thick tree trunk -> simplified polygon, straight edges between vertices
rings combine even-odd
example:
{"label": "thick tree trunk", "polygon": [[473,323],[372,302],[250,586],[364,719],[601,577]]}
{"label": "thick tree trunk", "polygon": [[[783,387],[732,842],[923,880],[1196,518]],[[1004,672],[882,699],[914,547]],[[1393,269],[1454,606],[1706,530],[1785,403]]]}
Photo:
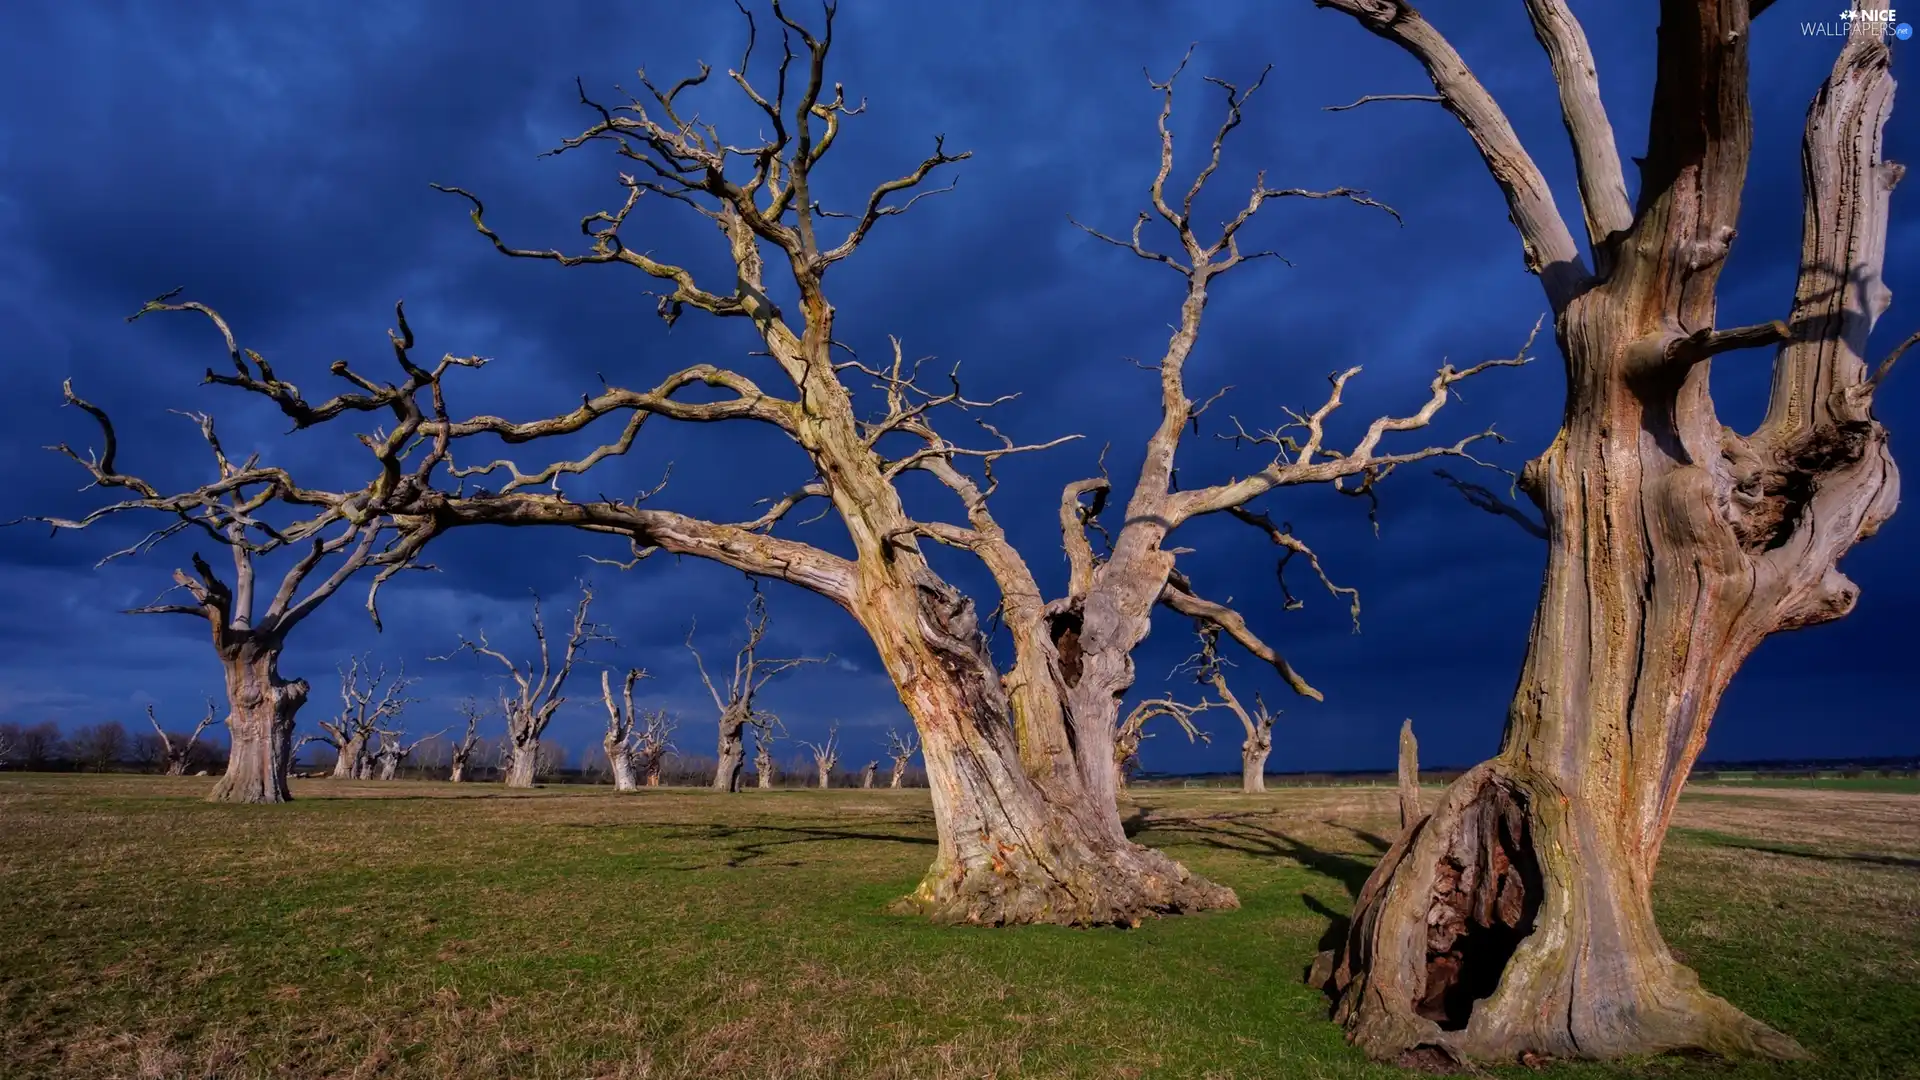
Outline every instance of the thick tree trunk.
{"label": "thick tree trunk", "polygon": [[897,764],[891,771],[889,782],[889,788],[894,789],[902,788],[905,775],[905,766]]}
{"label": "thick tree trunk", "polygon": [[639,787],[637,771],[632,756],[622,748],[610,745],[606,749],[615,789],[622,792],[635,790]]}
{"label": "thick tree trunk", "polygon": [[467,765],[467,755],[455,755],[451,763],[449,778],[450,783],[460,783],[465,781],[465,777]]}
{"label": "thick tree trunk", "polygon": [[505,786],[512,788],[530,788],[535,786],[540,742],[540,737],[515,735],[504,777]]}
{"label": "thick tree trunk", "polygon": [[356,779],[363,773],[366,751],[366,742],[365,735],[350,737],[338,749],[336,761],[332,771],[332,777],[343,779]]}
{"label": "thick tree trunk", "polygon": [[[901,903],[938,921],[995,924],[1131,925],[1150,915],[1237,907],[1234,892],[1193,875],[1176,861],[1126,839],[1113,800],[1112,742],[1117,702],[1104,715],[1105,741],[1096,748],[1103,791],[1085,792],[1072,765],[1049,770],[1045,747],[1034,747],[1033,774],[1022,761],[1016,733],[1042,709],[1059,710],[1063,690],[1051,678],[1043,684],[1022,669],[1009,679],[1017,695],[1010,698],[979,631],[971,603],[927,573],[910,594],[876,596],[874,607],[885,615],[868,621],[868,629],[920,732],[940,841],[934,864],[915,892]],[[903,602],[912,606],[898,614],[887,609]]]}
{"label": "thick tree trunk", "polygon": [[227,722],[231,744],[227,768],[209,798],[215,802],[276,803],[291,801],[287,780],[290,769],[295,715],[308,696],[308,684],[303,680],[284,681],[277,670],[280,648],[246,637],[221,651],[230,706]]}
{"label": "thick tree trunk", "polygon": [[775,767],[768,749],[764,746],[759,746],[756,750],[755,762],[756,772],[756,786],[761,789],[770,789],[774,787]]}
{"label": "thick tree trunk", "polygon": [[745,759],[743,739],[744,718],[724,714],[720,720],[718,754],[718,762],[713,783],[714,790],[738,792]]}
{"label": "thick tree trunk", "polygon": [[828,789],[830,786],[830,775],[831,771],[830,767],[824,765],[817,768],[817,784],[820,789]]}
{"label": "thick tree trunk", "polygon": [[1838,468],[1754,536],[1755,518],[1729,523],[1715,489],[1722,450],[1699,364],[1677,389],[1679,404],[1656,405],[1620,375],[1619,353],[1665,349],[1629,333],[1629,314],[1583,298],[1569,311],[1564,338],[1576,403],[1558,440],[1524,475],[1548,522],[1549,556],[1542,598],[1500,755],[1456,781],[1437,810],[1400,839],[1359,897],[1346,953],[1323,968],[1352,1039],[1378,1058],[1434,1046],[1466,1060],[1510,1060],[1522,1052],[1597,1059],[1691,1048],[1731,1055],[1805,1056],[1796,1043],[1702,989],[1695,974],[1674,959],[1655,926],[1650,897],[1661,841],[1720,698],[1739,665],[1770,631],[1830,619],[1852,605],[1855,589],[1800,533],[1816,521],[1850,541],[1890,515],[1897,488],[1882,429],[1865,425],[1825,451]]}
{"label": "thick tree trunk", "polygon": [[657,759],[645,770],[644,781],[646,787],[659,787],[661,783],[661,764]]}
{"label": "thick tree trunk", "polygon": [[1265,778],[1267,762],[1271,753],[1272,743],[1270,734],[1262,733],[1250,736],[1243,742],[1242,752],[1243,766],[1242,788],[1244,793],[1262,793],[1266,791]]}
{"label": "thick tree trunk", "polygon": [[165,775],[172,777],[185,776],[188,770],[188,763],[184,757],[177,760],[169,762]]}
{"label": "thick tree trunk", "polygon": [[379,779],[385,781],[395,780],[399,763],[398,758],[384,757],[380,759],[379,774]]}

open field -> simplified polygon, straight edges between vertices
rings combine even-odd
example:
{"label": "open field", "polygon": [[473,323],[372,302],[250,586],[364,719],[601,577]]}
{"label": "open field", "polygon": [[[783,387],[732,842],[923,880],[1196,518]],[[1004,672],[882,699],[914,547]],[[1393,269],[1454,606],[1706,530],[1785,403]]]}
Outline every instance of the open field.
{"label": "open field", "polygon": [[[893,1077],[1355,1077],[1405,1075],[1366,1063],[1345,1045],[1300,975],[1385,842],[1394,800],[1390,789],[1293,789],[1260,796],[1169,789],[1138,795],[1139,836],[1240,892],[1240,912],[1151,922],[1136,931],[944,929],[881,913],[886,902],[911,887],[932,856],[932,825],[924,791],[613,794],[606,788],[530,792],[424,783],[295,782],[296,804],[250,808],[199,803],[210,780],[0,774],[0,1072],[9,1077]],[[1610,1066],[1554,1066],[1516,1076],[1920,1077],[1920,795],[1758,787],[1690,791],[1668,845],[1656,898],[1667,939],[1718,993],[1800,1039],[1820,1060],[1791,1068],[1678,1059]]]}

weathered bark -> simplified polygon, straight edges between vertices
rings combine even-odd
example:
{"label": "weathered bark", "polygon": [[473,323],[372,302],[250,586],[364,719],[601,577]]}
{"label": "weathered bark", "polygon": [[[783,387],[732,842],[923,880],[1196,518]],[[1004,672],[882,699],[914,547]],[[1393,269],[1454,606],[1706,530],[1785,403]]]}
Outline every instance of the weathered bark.
{"label": "weathered bark", "polygon": [[873,789],[879,761],[870,761],[862,770],[861,788],[866,789]]}
{"label": "weathered bark", "polygon": [[341,745],[337,747],[337,755],[332,774],[335,778],[346,779],[361,778],[365,774],[367,736],[363,733],[354,733],[346,738]]}
{"label": "weathered bark", "polygon": [[1267,764],[1272,748],[1270,726],[1256,734],[1249,735],[1243,742],[1242,750],[1243,768],[1242,785],[1243,793],[1262,793],[1266,791],[1265,778]]}
{"label": "weathered bark", "polygon": [[607,753],[615,790],[623,792],[636,790],[640,786],[638,773],[631,755],[619,748],[609,747]]}
{"label": "weathered bark", "polygon": [[478,726],[484,712],[476,701],[469,699],[461,703],[460,710],[466,722],[462,738],[451,747],[449,781],[453,783],[465,782],[467,766],[479,743]]}
{"label": "weathered bark", "polygon": [[745,716],[733,716],[723,713],[719,725],[718,762],[713,783],[714,790],[729,792],[738,792],[745,761],[743,730],[745,723]]}
{"label": "weathered bark", "polygon": [[1412,726],[1412,722],[1410,718],[1404,721],[1399,735],[1397,773],[1397,791],[1399,806],[1401,831],[1409,830],[1419,818],[1421,806],[1419,792],[1417,745]]}
{"label": "weathered bark", "polygon": [[[1641,203],[1628,226],[1594,237],[1600,272],[1590,278],[1574,252],[1547,279],[1567,368],[1568,400],[1559,437],[1523,471],[1523,487],[1542,512],[1549,549],[1544,587],[1499,755],[1453,783],[1435,811],[1402,834],[1361,891],[1346,948],[1316,966],[1354,1043],[1387,1060],[1431,1046],[1459,1059],[1505,1061],[1524,1054],[1601,1059],[1693,1048],[1728,1055],[1805,1056],[1798,1044],[1713,995],[1667,950],[1654,921],[1650,894],[1664,835],[1723,691],[1743,661],[1767,634],[1840,618],[1859,593],[1836,563],[1894,512],[1898,478],[1870,401],[1878,380],[1863,359],[1868,331],[1889,300],[1880,276],[1889,192],[1902,170],[1881,160],[1879,143],[1893,93],[1885,43],[1862,34],[1851,38],[1809,111],[1805,143],[1806,219],[1800,277],[1790,324],[1714,330],[1714,282],[1733,238],[1748,153],[1747,0],[1667,0],[1662,9],[1659,72]],[[1759,429],[1745,437],[1719,424],[1708,390],[1709,358],[1720,351],[1778,343],[1772,404]],[[1413,15],[1378,31],[1412,45],[1478,138],[1499,114],[1489,99],[1459,96],[1463,68],[1433,60],[1444,42]],[[1533,0],[1537,27],[1552,52],[1572,45],[1571,18],[1559,4]],[[1563,100],[1587,112],[1569,131],[1595,138],[1597,99],[1563,83]],[[1532,252],[1545,242],[1522,225]]]}
{"label": "weathered bark", "polygon": [[775,766],[769,745],[763,740],[757,740],[755,757],[756,779],[756,786],[761,789],[773,789],[775,780]]}
{"label": "weathered bark", "polygon": [[230,744],[227,768],[208,799],[215,802],[278,803],[291,800],[288,786],[295,715],[308,696],[309,686],[304,680],[284,680],[277,669],[281,649],[277,640],[261,638],[245,631],[228,631],[226,647],[219,650],[225,671],[230,710],[227,720]]}
{"label": "weathered bark", "polygon": [[538,734],[530,734],[523,728],[517,732],[510,731],[507,759],[504,763],[503,778],[505,786],[512,788],[530,788],[536,786],[540,741]]}

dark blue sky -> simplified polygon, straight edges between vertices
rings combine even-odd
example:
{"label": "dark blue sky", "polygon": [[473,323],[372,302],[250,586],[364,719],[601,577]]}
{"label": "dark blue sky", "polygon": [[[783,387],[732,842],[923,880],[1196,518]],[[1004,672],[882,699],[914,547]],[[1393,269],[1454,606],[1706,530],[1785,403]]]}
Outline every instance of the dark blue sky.
{"label": "dark blue sky", "polygon": [[[610,152],[535,157],[588,123],[572,81],[607,99],[641,67],[670,83],[705,59],[717,69],[699,112],[745,143],[759,127],[721,75],[739,60],[743,25],[726,3],[296,5],[238,1],[12,4],[0,18],[0,312],[5,515],[84,511],[80,470],[39,447],[98,441],[82,415],[58,408],[63,377],[118,418],[124,468],[178,484],[205,478],[205,448],[172,408],[214,411],[232,451],[256,450],[309,476],[359,479],[346,431],[283,436],[284,419],[198,377],[222,355],[205,323],[183,316],[123,323],[141,301],[175,286],[216,307],[288,377],[319,394],[334,358],[383,374],[392,303],[404,297],[424,355],[480,353],[494,364],[451,385],[452,411],[540,416],[607,378],[636,388],[701,359],[739,367],[772,383],[741,329],[690,312],[667,331],[633,270],[510,261],[494,253],[435,182],[476,190],[510,243],[578,245],[580,216],[619,203]],[[1178,5],[1134,1],[964,4],[845,0],[831,75],[870,103],[829,158],[822,201],[843,206],[924,157],[936,132],[967,151],[957,189],[890,220],[829,281],[843,339],[872,356],[896,333],[910,353],[961,362],[972,395],[1023,394],[997,420],[1024,441],[1082,432],[1085,440],[1007,467],[995,507],[1050,590],[1065,581],[1054,515],[1060,483],[1089,473],[1102,443],[1124,484],[1155,415],[1155,381],[1125,359],[1157,357],[1175,314],[1175,276],[1087,238],[1066,217],[1123,232],[1144,203],[1156,151],[1144,65],[1163,75],[1198,40],[1175,116],[1191,168],[1220,107],[1204,73],[1244,83],[1276,65],[1231,145],[1202,220],[1225,218],[1260,168],[1276,186],[1367,187],[1407,222],[1340,203],[1276,203],[1245,240],[1291,258],[1237,271],[1214,296],[1189,392],[1236,387],[1209,417],[1266,427],[1323,397],[1326,372],[1360,363],[1342,429],[1416,404],[1434,367],[1513,353],[1545,306],[1492,184],[1456,122],[1425,103],[1321,111],[1367,93],[1427,91],[1415,63],[1342,16],[1297,0]],[[1476,761],[1495,747],[1538,590],[1542,545],[1413,468],[1386,484],[1377,540],[1359,503],[1316,490],[1284,491],[1267,506],[1319,549],[1336,581],[1363,589],[1363,633],[1351,634],[1344,605],[1297,577],[1304,610],[1281,612],[1267,542],[1230,520],[1185,529],[1186,566],[1207,596],[1230,597],[1328,698],[1298,700],[1248,662],[1236,682],[1282,709],[1273,768],[1386,767],[1401,717],[1414,717],[1428,763]],[[425,676],[414,727],[441,728],[464,693],[492,694],[495,673],[469,661],[427,664],[466,631],[524,645],[527,590],[539,589],[558,622],[576,576],[591,571],[619,645],[593,658],[652,670],[648,701],[681,709],[683,749],[711,753],[710,710],[681,642],[696,615],[710,660],[725,660],[750,592],[739,573],[662,556],[624,575],[578,557],[622,552],[605,540],[548,532],[448,536],[429,555],[441,573],[401,577],[383,595],[387,632],[375,635],[352,588],[297,632],[284,670],[315,683],[302,729],[335,704],[333,665],[363,650]],[[187,618],[119,615],[163,589],[184,545],[94,570],[120,533],[64,534],[0,531],[0,720],[137,721],[146,702],[185,724],[220,681],[203,626]],[[1767,642],[1734,682],[1709,741],[1709,758],[1920,752],[1909,673],[1920,523],[1909,510],[1846,562],[1864,595],[1851,618]],[[1800,224],[1798,138],[1806,104],[1838,47],[1800,24],[1833,18],[1831,0],[1781,0],[1757,24],[1753,46],[1755,153],[1740,235],[1722,290],[1723,326],[1782,316],[1790,301]],[[777,682],[765,700],[804,738],[839,720],[849,763],[880,756],[883,730],[905,718],[858,627],[827,602],[772,584],[773,650],[838,656]],[[660,422],[632,455],[569,489],[628,494],[674,469],[661,505],[734,519],[808,476],[797,450],[736,424],[673,430]],[[1575,219],[1578,205],[1546,63],[1520,4],[1437,0],[1425,7],[1503,103]],[[1513,441],[1498,451],[1511,466],[1542,449],[1560,419],[1560,360],[1544,339],[1538,364],[1470,381],[1432,433],[1449,439],[1492,422]],[[1624,155],[1643,146],[1657,6],[1649,0],[1580,2]],[[1896,299],[1874,340],[1877,356],[1920,321],[1920,214],[1897,192],[1885,277]],[[682,207],[645,208],[626,239],[711,278],[725,258],[710,227]],[[1765,401],[1765,358],[1738,353],[1714,371],[1723,420],[1749,427]],[[1151,768],[1233,767],[1238,731],[1217,720],[1211,749],[1164,734],[1146,747]],[[1138,657],[1143,688],[1155,689],[1192,644],[1184,621],[1167,613]],[[1878,404],[1899,454],[1920,426],[1913,372],[1896,372]],[[586,746],[600,724],[596,669],[583,669],[555,733]],[[1188,484],[1252,465],[1205,437],[1183,459]],[[1920,158],[1920,107],[1908,103],[1888,127],[1889,158]]]}

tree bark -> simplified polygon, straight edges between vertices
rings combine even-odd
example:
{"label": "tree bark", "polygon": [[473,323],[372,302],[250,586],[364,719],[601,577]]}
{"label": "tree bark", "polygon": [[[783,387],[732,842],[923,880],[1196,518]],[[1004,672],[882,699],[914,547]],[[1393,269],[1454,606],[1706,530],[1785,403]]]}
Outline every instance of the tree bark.
{"label": "tree bark", "polygon": [[509,757],[505,771],[504,782],[508,788],[531,788],[535,786],[540,744],[540,737],[522,732],[511,734]]}
{"label": "tree bark", "polygon": [[336,761],[332,771],[332,776],[341,779],[354,779],[362,774],[366,749],[366,740],[364,735],[356,735],[348,738],[338,749]]}
{"label": "tree bark", "polygon": [[775,768],[769,748],[763,744],[756,747],[755,763],[756,771],[756,786],[761,789],[770,789],[774,788]]}
{"label": "tree bark", "polygon": [[607,749],[607,756],[612,773],[615,790],[623,792],[636,790],[639,786],[637,771],[631,755],[625,752],[623,748],[618,748],[610,745]]}
{"label": "tree bark", "polygon": [[1044,711],[1057,718],[1065,688],[1020,669],[1003,685],[968,601],[925,571],[911,592],[871,594],[876,615],[907,603],[911,609],[864,620],[919,732],[940,839],[935,862],[917,889],[900,904],[942,922],[1001,924],[1133,925],[1149,915],[1238,907],[1234,892],[1191,874],[1178,861],[1126,839],[1113,799],[1112,744],[1118,703],[1104,716],[1104,742],[1096,749],[1105,792],[1103,799],[1077,789],[1081,773],[1070,766],[1053,771],[1023,767],[1016,733],[1024,725],[1038,727]]}
{"label": "tree bark", "polygon": [[220,650],[225,672],[230,711],[227,721],[231,746],[227,768],[208,799],[217,802],[252,803],[278,803],[291,801],[287,780],[290,769],[295,715],[308,696],[309,685],[303,680],[283,680],[278,671],[280,644],[261,640],[243,632],[231,632],[229,644]]}
{"label": "tree bark", "polygon": [[714,790],[738,792],[745,760],[743,732],[746,717],[730,711],[722,714],[719,725],[718,762],[713,783]]}
{"label": "tree bark", "polygon": [[1266,767],[1272,748],[1272,738],[1269,730],[1250,735],[1244,742],[1242,748],[1243,768],[1242,793],[1262,793],[1266,791],[1265,779]]}
{"label": "tree bark", "polygon": [[[1666,0],[1643,193],[1630,227],[1594,236],[1598,276],[1555,239],[1546,276],[1568,379],[1563,425],[1552,445],[1524,469],[1521,485],[1542,512],[1549,550],[1542,594],[1499,755],[1462,776],[1390,849],[1360,894],[1344,951],[1324,954],[1314,973],[1339,1000],[1336,1017],[1372,1057],[1389,1059],[1430,1046],[1462,1060],[1511,1060],[1523,1053],[1602,1059],[1694,1048],[1732,1056],[1805,1057],[1798,1044],[1705,990],[1661,940],[1650,902],[1655,869],[1672,815],[1721,696],[1741,664],[1768,634],[1836,619],[1851,610],[1859,591],[1836,564],[1893,514],[1899,487],[1863,352],[1873,323],[1890,300],[1881,278],[1889,194],[1902,171],[1879,154],[1893,89],[1886,44],[1864,33],[1851,37],[1808,113],[1803,155],[1806,202],[1799,280],[1789,322],[1715,330],[1715,283],[1734,236],[1750,141],[1746,0]],[[1710,358],[1720,351],[1776,344],[1773,399],[1759,429],[1744,436],[1720,424],[1709,393]],[[1410,13],[1376,31],[1408,41],[1478,140],[1500,119],[1490,101],[1466,94],[1457,60],[1439,61],[1439,37]],[[1543,39],[1563,48],[1572,40],[1563,7],[1530,3]],[[1522,221],[1530,252],[1542,252],[1547,233]],[[1562,82],[1569,110],[1588,96]],[[1336,0],[1368,21],[1375,9]]]}

